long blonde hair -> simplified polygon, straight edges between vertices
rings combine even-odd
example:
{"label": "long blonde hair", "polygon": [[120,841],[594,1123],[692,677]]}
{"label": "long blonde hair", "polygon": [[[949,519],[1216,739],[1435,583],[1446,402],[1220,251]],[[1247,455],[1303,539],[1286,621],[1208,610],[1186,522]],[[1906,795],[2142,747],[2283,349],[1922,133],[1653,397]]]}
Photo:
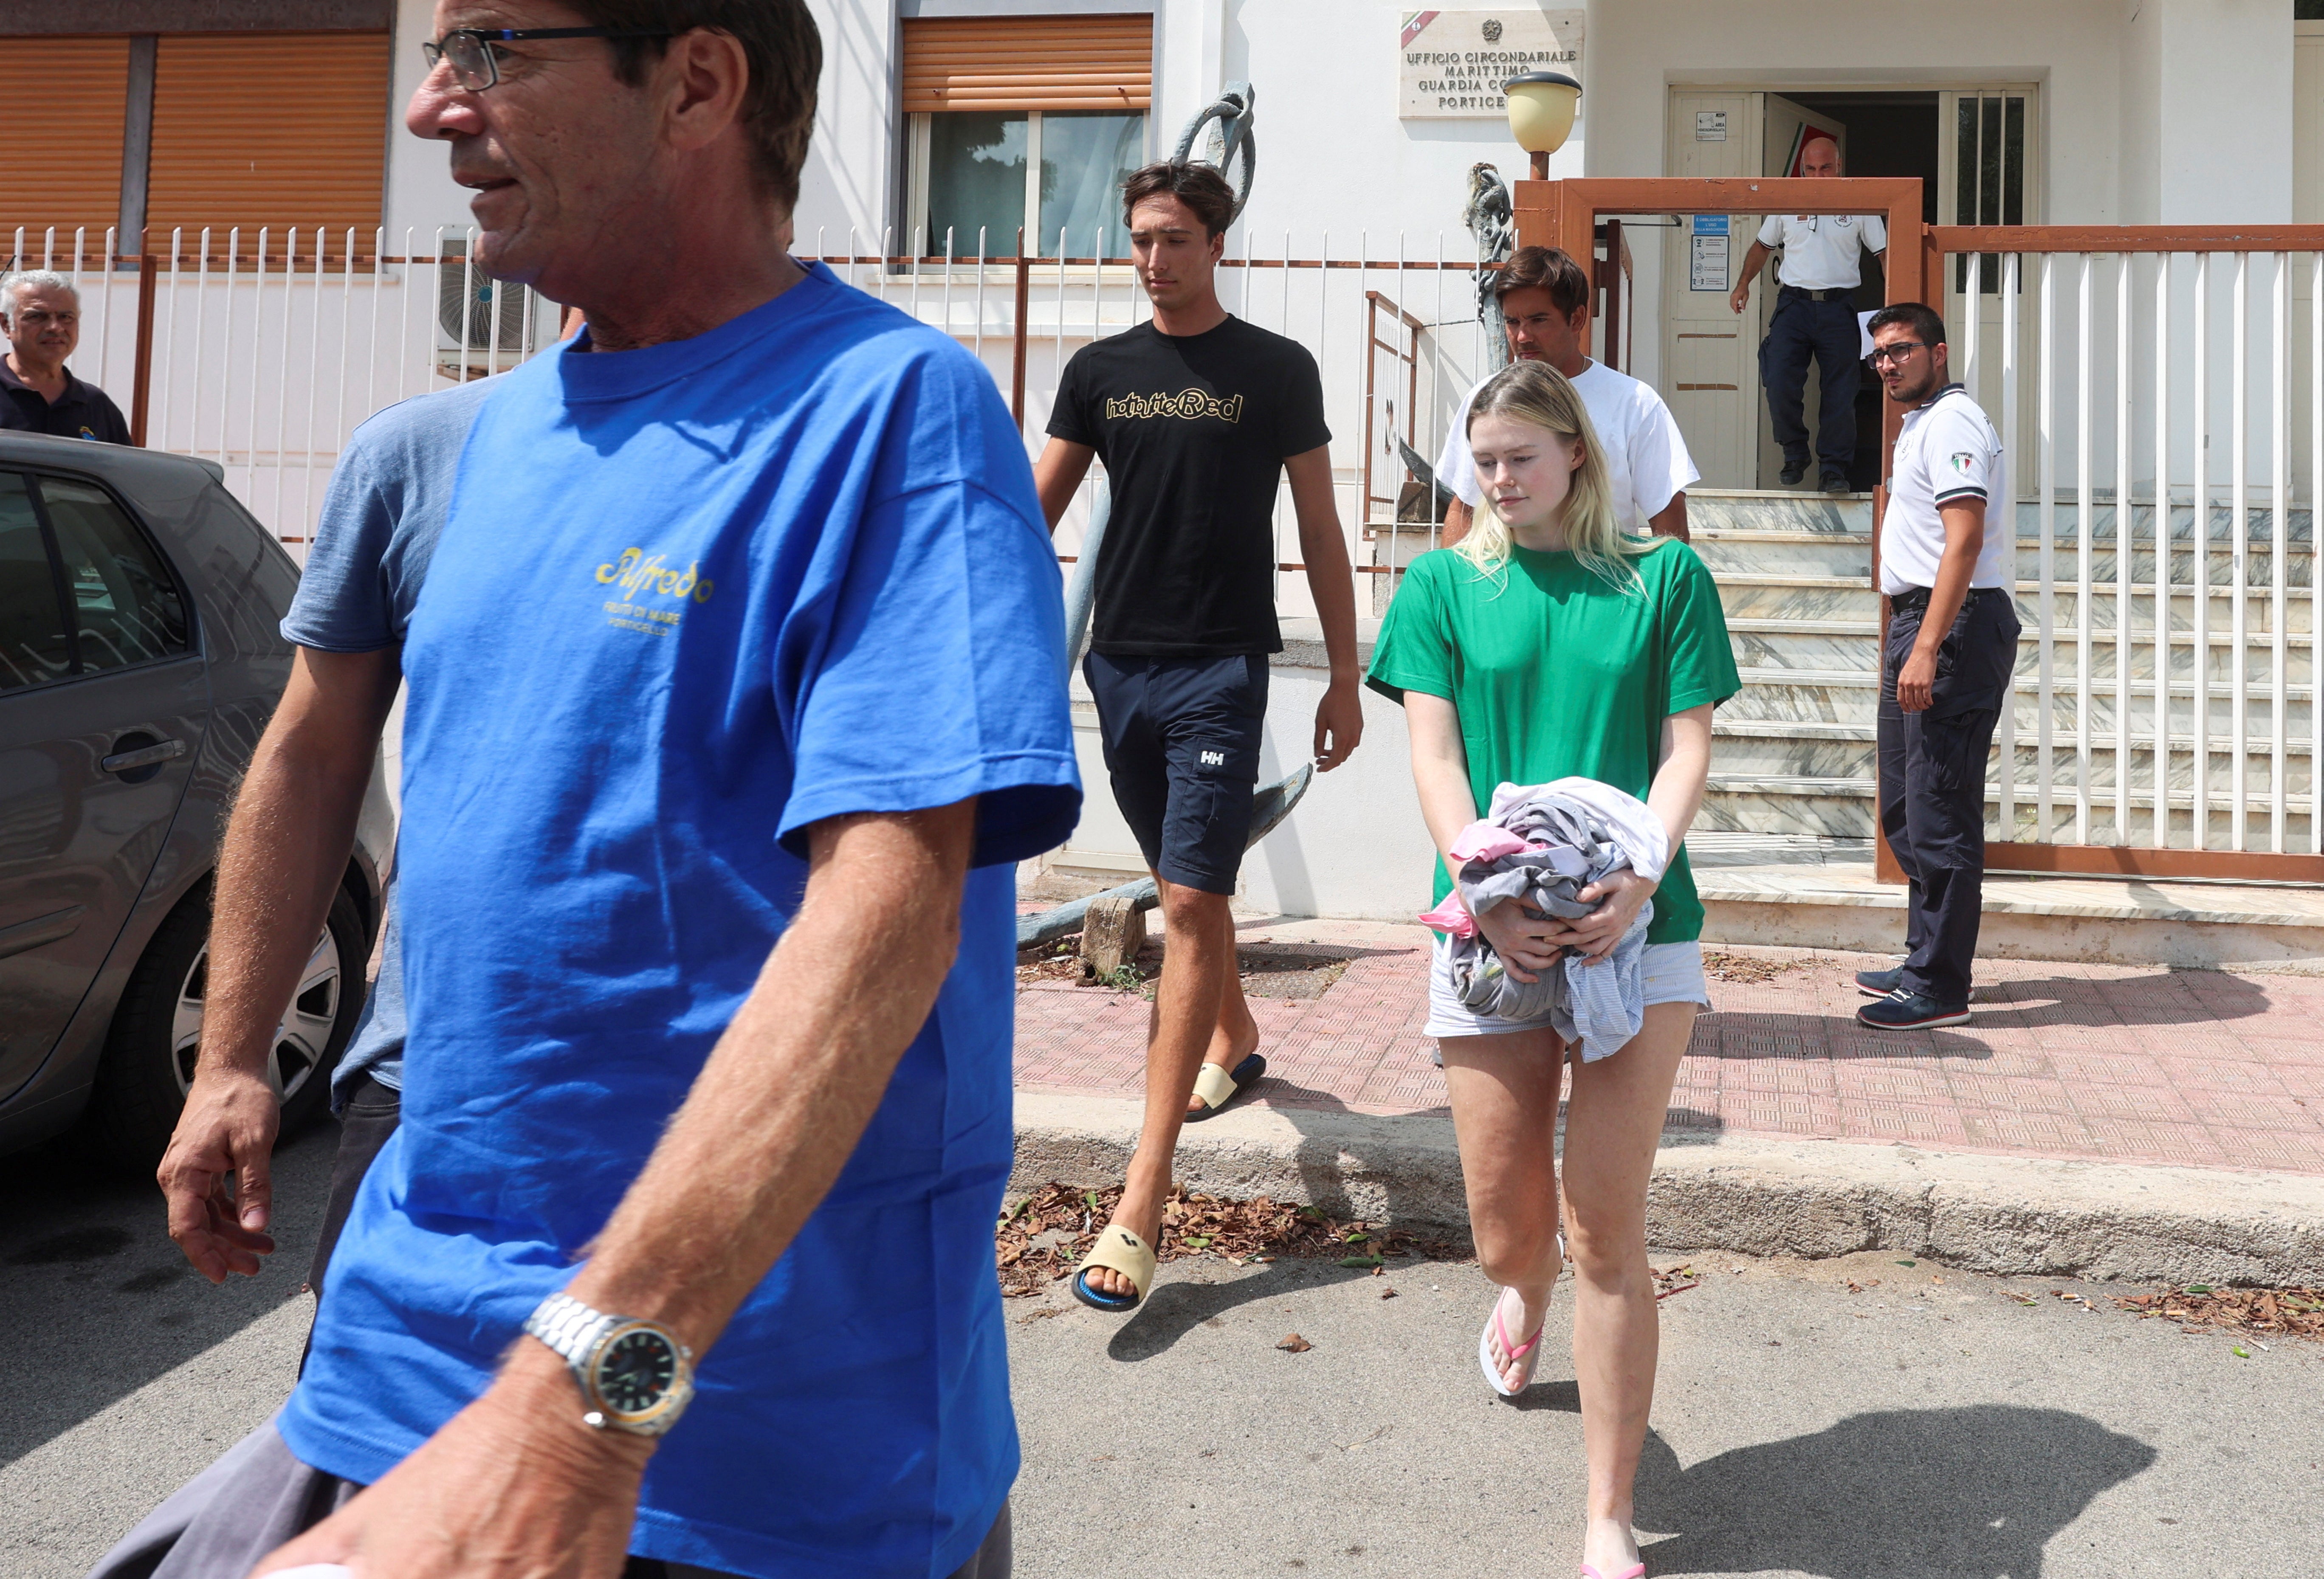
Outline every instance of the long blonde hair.
{"label": "long blonde hair", "polygon": [[[1582,399],[1568,378],[1545,363],[1518,360],[1482,384],[1470,404],[1466,420],[1471,429],[1480,416],[1502,416],[1581,443],[1582,462],[1572,472],[1561,520],[1567,544],[1578,562],[1619,590],[1636,585],[1637,575],[1628,558],[1651,549],[1655,541],[1626,535],[1615,517],[1602,448]],[[1452,548],[1486,575],[1499,580],[1511,557],[1512,532],[1488,497],[1480,501],[1469,533]]]}

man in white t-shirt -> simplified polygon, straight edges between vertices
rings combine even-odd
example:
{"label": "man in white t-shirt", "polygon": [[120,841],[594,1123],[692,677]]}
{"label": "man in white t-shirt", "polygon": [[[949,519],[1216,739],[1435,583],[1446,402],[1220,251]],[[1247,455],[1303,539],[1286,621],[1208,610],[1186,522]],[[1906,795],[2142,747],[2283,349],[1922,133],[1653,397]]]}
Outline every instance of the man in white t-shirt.
{"label": "man in white t-shirt", "polygon": [[2001,708],[2010,706],[2020,625],[2014,607],[2014,511],[2001,445],[1989,419],[1960,383],[1950,382],[1944,326],[1938,313],[1918,302],[1886,307],[1871,319],[1873,367],[1891,399],[1907,408],[1893,452],[1889,499],[1879,533],[1879,585],[1889,607],[1877,725],[1880,824],[1908,880],[1907,957],[1900,969],[1859,973],[1858,987],[1879,1000],[1859,1009],[1860,1021],[1886,1030],[1924,1028],[1966,1023],[1980,915],[1987,752]]}
{"label": "man in white t-shirt", "polygon": [[[1738,316],[1747,310],[1751,285],[1772,251],[1781,251],[1778,302],[1760,349],[1760,366],[1775,437],[1784,453],[1781,482],[1788,487],[1803,481],[1811,456],[1804,411],[1805,378],[1812,359],[1820,370],[1821,391],[1814,447],[1823,491],[1846,492],[1857,442],[1855,402],[1860,381],[1860,337],[1855,305],[1863,251],[1884,255],[1888,241],[1882,216],[1767,216],[1746,256],[1729,302]],[[1816,135],[1803,149],[1801,172],[1806,178],[1834,178],[1840,174],[1839,148],[1829,136]]]}
{"label": "man in white t-shirt", "polygon": [[[1571,380],[1603,445],[1616,518],[1625,530],[1688,538],[1684,490],[1699,478],[1674,416],[1652,387],[1590,359],[1582,340],[1591,293],[1590,280],[1580,265],[1562,250],[1531,246],[1513,253],[1497,286],[1510,348],[1514,358],[1545,362]],[[1467,437],[1467,414],[1481,379],[1462,403],[1435,465],[1437,479],[1453,496],[1444,523],[1443,543],[1449,546],[1465,537],[1481,495]]]}

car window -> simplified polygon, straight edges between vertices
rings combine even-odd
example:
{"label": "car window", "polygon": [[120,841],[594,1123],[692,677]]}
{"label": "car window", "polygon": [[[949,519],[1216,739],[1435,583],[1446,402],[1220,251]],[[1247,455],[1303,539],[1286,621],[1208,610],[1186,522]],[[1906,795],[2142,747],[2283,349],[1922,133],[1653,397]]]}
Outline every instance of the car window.
{"label": "car window", "polygon": [[63,677],[70,669],[70,652],[53,568],[42,537],[24,479],[14,473],[0,475],[0,693]]}
{"label": "car window", "polygon": [[189,624],[183,601],[164,564],[122,510],[101,490],[88,483],[45,476],[39,484],[62,561],[76,627],[80,668],[86,672],[118,668],[189,651]]}

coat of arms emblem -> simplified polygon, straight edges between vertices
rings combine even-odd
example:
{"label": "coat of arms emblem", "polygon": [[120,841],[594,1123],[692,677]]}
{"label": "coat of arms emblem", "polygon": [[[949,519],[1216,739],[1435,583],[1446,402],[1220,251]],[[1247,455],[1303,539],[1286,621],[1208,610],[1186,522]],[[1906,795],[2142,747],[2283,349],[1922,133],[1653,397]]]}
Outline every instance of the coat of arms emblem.
{"label": "coat of arms emblem", "polygon": [[1499,42],[1503,33],[1503,24],[1499,19],[1488,18],[1481,23],[1481,31],[1484,41],[1489,44]]}

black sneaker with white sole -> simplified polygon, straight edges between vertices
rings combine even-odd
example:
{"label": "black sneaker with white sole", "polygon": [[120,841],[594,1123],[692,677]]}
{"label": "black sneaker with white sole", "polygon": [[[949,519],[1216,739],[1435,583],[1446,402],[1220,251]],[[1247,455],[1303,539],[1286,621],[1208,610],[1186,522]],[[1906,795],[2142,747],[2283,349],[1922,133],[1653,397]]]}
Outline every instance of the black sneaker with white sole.
{"label": "black sneaker with white sole", "polygon": [[1931,1029],[1966,1024],[1971,1016],[1967,1005],[1944,1005],[1932,998],[1906,992],[1900,987],[1887,996],[1860,1007],[1857,1017],[1863,1024],[1882,1029]]}
{"label": "black sneaker with white sole", "polygon": [[1857,972],[1855,982],[1860,993],[1871,997],[1886,997],[1896,992],[1902,986],[1903,968],[1899,967],[1885,969]]}

